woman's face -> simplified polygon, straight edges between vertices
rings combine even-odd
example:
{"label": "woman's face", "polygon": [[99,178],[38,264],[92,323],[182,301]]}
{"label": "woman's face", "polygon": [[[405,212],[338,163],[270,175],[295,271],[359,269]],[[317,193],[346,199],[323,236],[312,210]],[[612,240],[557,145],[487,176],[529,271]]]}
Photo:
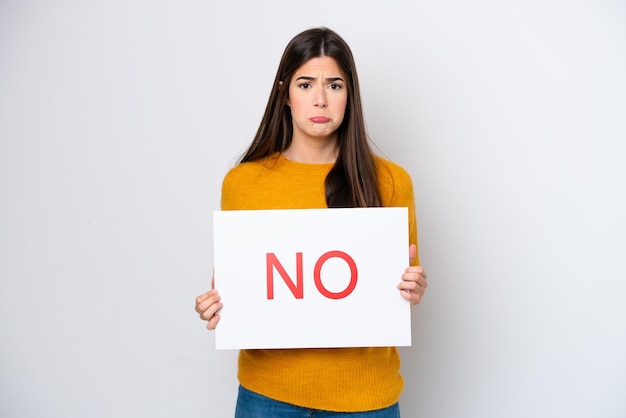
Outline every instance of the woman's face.
{"label": "woman's face", "polygon": [[346,78],[333,58],[325,57],[313,58],[301,66],[294,74],[289,86],[289,97],[286,104],[290,106],[293,124],[293,136],[292,141],[316,141],[323,140],[334,144],[336,140],[336,132],[343,120],[348,98]]}

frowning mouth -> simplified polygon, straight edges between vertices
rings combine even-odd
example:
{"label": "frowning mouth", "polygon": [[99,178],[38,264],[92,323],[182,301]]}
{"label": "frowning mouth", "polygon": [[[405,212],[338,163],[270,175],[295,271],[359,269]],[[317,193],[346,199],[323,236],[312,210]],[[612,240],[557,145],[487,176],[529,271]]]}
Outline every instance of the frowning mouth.
{"label": "frowning mouth", "polygon": [[330,121],[330,118],[323,116],[313,116],[315,117],[311,117],[310,120],[315,123],[326,123]]}

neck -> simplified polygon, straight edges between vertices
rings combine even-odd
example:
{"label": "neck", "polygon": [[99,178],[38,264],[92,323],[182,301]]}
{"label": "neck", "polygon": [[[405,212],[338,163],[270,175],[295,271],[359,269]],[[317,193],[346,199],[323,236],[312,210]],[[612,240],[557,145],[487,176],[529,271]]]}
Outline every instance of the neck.
{"label": "neck", "polygon": [[335,141],[324,143],[315,142],[307,144],[305,144],[300,141],[292,141],[289,147],[284,151],[282,153],[285,158],[292,161],[305,163],[318,164],[335,163],[338,153],[338,149]]}

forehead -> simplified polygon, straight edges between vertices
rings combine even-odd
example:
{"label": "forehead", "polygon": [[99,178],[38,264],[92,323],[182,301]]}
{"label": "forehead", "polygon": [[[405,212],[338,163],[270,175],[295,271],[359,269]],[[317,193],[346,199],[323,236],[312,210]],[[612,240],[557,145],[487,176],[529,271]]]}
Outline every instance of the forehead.
{"label": "forehead", "polygon": [[296,77],[304,75],[313,76],[320,73],[324,73],[327,76],[344,76],[337,62],[334,58],[326,56],[313,58],[306,62],[295,71],[294,76]]}

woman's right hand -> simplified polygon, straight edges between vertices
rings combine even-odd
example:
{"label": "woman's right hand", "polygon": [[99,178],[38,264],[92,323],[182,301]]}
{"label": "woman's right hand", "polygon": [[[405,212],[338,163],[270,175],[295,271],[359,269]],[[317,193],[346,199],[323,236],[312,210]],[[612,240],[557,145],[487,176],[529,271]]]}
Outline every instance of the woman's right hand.
{"label": "woman's right hand", "polygon": [[207,321],[207,329],[214,330],[220,319],[219,311],[222,307],[221,298],[215,288],[214,288],[196,297],[195,304],[195,309],[201,319]]}

